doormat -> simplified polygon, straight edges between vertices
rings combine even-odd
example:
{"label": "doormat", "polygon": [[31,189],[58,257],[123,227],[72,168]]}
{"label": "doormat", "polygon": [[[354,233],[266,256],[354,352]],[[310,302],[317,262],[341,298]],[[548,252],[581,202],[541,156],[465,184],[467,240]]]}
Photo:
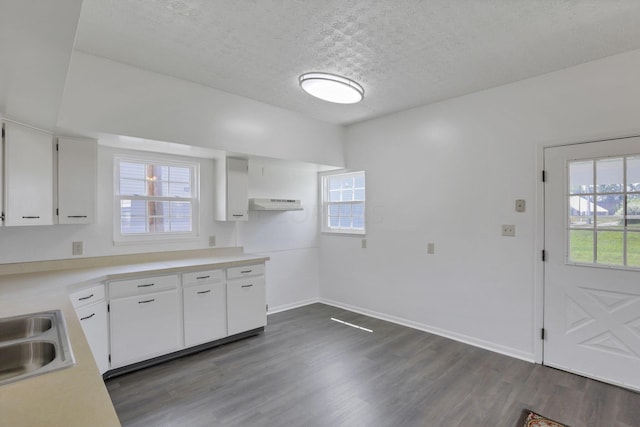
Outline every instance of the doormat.
{"label": "doormat", "polygon": [[522,415],[521,420],[517,425],[517,427],[570,427],[560,423],[549,419],[532,411],[528,410],[524,410]]}

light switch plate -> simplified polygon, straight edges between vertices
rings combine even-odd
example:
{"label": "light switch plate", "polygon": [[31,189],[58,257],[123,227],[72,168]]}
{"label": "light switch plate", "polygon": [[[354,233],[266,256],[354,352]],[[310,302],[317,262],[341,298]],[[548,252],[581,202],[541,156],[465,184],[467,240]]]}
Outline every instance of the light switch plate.
{"label": "light switch plate", "polygon": [[427,252],[429,254],[434,254],[435,252],[435,247],[434,243],[428,243]]}
{"label": "light switch plate", "polygon": [[216,246],[216,236],[209,236],[209,246],[212,247]]}
{"label": "light switch plate", "polygon": [[361,247],[364,249],[368,248],[367,247],[367,239],[362,239],[361,242]]}
{"label": "light switch plate", "polygon": [[525,200],[523,199],[517,199],[515,202],[515,208],[516,212],[525,212],[526,204]]}
{"label": "light switch plate", "polygon": [[81,241],[75,241],[73,242],[72,243],[72,255],[82,255],[83,253],[83,242]]}

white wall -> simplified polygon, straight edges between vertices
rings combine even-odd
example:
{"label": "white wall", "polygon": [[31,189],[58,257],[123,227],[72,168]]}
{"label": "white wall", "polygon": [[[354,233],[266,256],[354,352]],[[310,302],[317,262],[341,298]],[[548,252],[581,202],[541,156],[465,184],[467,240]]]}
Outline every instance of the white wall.
{"label": "white wall", "polygon": [[297,113],[221,91],[80,52],[74,51],[58,118],[58,129],[82,133],[102,133],[160,140],[239,153],[337,166],[343,166],[343,127],[307,118]]}
{"label": "white wall", "polygon": [[249,163],[249,198],[273,198],[300,199],[303,207],[302,211],[271,212],[267,211],[249,211],[249,222],[239,223],[239,239],[247,252],[264,254],[270,256],[267,273],[267,301],[271,312],[293,307],[305,303],[317,300],[319,292],[318,285],[318,266],[319,260],[317,203],[318,197],[317,168],[312,165],[308,165],[274,161],[263,159],[251,159]]}
{"label": "white wall", "polygon": [[[640,51],[634,51],[546,75],[351,126],[347,129],[346,158],[349,169],[367,171],[367,249],[361,249],[359,238],[322,236],[320,243],[320,294],[323,299],[401,321],[519,357],[534,359],[534,289],[539,259],[536,251],[537,179],[536,157],[541,146],[636,134],[640,134],[640,84]],[[501,237],[500,224],[516,224],[516,238]],[[514,200],[520,198],[527,200],[527,212],[514,212]],[[427,255],[427,242],[435,242],[435,255]]]}

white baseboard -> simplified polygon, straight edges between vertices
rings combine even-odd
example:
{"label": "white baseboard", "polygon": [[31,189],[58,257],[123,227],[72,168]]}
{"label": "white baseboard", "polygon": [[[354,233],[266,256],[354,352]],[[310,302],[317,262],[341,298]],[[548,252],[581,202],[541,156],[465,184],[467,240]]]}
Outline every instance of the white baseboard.
{"label": "white baseboard", "polygon": [[273,314],[293,309],[312,304],[320,302],[318,298],[313,298],[311,299],[305,300],[292,303],[278,306],[269,309],[267,314]]}
{"label": "white baseboard", "polygon": [[324,298],[320,298],[315,302],[318,302],[351,311],[393,323],[419,330],[437,335],[487,350],[529,362],[535,363],[535,356],[534,354],[480,339],[430,326],[425,324],[377,312],[359,307],[346,304]]}

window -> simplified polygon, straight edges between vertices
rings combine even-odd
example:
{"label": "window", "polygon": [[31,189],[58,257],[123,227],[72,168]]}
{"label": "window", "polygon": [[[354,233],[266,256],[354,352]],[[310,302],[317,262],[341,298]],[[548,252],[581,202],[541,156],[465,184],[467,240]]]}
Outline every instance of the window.
{"label": "window", "polygon": [[570,161],[567,166],[568,172],[568,198],[567,202],[568,220],[568,261],[572,263],[626,267],[640,267],[640,156],[630,156]]}
{"label": "window", "polygon": [[322,219],[323,223],[322,228],[322,232],[333,233],[356,234],[365,234],[365,173],[361,171],[349,173],[326,175],[322,177],[322,206],[323,210]]}
{"label": "window", "polygon": [[194,163],[186,163],[161,160],[145,160],[130,158],[116,158],[115,165],[116,176],[115,191],[115,237],[116,241],[136,240],[154,240],[160,237],[179,238],[197,236],[198,196],[197,185],[198,165]]}

